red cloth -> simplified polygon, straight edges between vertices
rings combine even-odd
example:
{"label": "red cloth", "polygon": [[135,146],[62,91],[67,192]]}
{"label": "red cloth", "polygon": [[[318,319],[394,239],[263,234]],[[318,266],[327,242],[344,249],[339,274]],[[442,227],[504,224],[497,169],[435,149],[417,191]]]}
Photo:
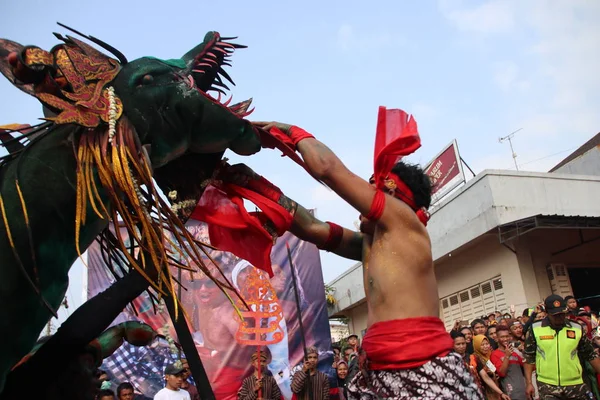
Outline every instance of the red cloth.
{"label": "red cloth", "polygon": [[453,347],[453,341],[446,331],[443,322],[437,317],[418,317],[378,322],[368,328],[367,333],[363,340],[362,347],[366,354],[369,370],[388,370],[418,368],[436,357],[442,357],[448,354]]}
{"label": "red cloth", "polygon": [[[273,278],[270,256],[273,244],[273,238],[262,225],[266,218],[273,223],[279,235],[283,234],[291,225],[293,219],[290,213],[272,200],[254,191],[231,184],[223,184],[218,188],[209,184],[189,218],[208,223],[209,233],[211,244],[221,250],[230,252],[241,258],[246,260],[256,267],[265,271]],[[250,200],[264,212],[249,212],[244,208],[243,198]]]}
{"label": "red cloth", "polygon": [[[421,146],[416,121],[404,111],[399,109],[390,109],[380,106],[378,117],[374,156],[374,173],[372,178],[376,185],[377,189],[387,192],[390,188],[387,184],[392,180],[395,185],[394,189],[396,197],[403,201],[413,209],[422,223],[426,226],[430,216],[426,209],[416,207],[413,193],[403,181],[390,170],[403,157],[411,154]],[[374,218],[367,218],[376,220],[381,217],[385,204],[385,198],[375,196],[369,215]]]}
{"label": "red cloth", "polygon": [[374,177],[379,188],[382,179],[388,175],[394,165],[403,157],[411,154],[421,146],[416,121],[404,111],[399,109],[387,109],[381,105],[379,108],[374,154]]}
{"label": "red cloth", "polygon": [[237,400],[237,394],[241,386],[241,384],[246,375],[247,370],[228,366],[221,366],[216,373],[211,379],[211,386],[216,399],[221,400]]}

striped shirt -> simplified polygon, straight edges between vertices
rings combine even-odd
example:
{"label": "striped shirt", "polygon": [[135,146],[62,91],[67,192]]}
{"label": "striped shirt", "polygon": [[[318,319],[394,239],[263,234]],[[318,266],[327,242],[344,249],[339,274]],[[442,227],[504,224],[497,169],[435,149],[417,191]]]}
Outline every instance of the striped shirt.
{"label": "striped shirt", "polygon": [[[265,400],[281,400],[282,398],[281,392],[273,376],[269,375],[263,375],[261,378],[263,383],[262,388],[261,398]],[[254,374],[243,380],[242,385],[237,395],[237,400],[254,400],[258,399],[258,391],[256,390],[257,384],[256,386],[257,379]]]}
{"label": "striped shirt", "polygon": [[307,373],[302,370],[300,370],[293,375],[291,386],[292,392],[296,394],[298,400],[310,400],[309,394],[307,390],[309,383],[313,394],[312,400],[329,400],[330,385],[328,376],[318,370],[314,375],[311,375],[308,383],[307,377]]}

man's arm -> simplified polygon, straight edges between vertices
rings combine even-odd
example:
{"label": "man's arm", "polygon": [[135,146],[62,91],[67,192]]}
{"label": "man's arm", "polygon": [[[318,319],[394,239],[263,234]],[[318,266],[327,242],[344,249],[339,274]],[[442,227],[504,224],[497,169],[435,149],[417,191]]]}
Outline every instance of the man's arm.
{"label": "man's arm", "polygon": [[[326,243],[330,235],[330,225],[317,219],[305,208],[298,204],[292,225],[290,231],[296,236],[301,239],[312,243],[320,247]],[[340,256],[354,260],[360,261],[362,258],[362,247],[363,235],[359,232],[352,231],[343,227],[342,239],[338,247],[331,250],[334,253]]]}
{"label": "man's arm", "polygon": [[580,341],[578,347],[578,355],[581,360],[589,361],[590,365],[595,369],[596,373],[600,374],[600,359],[598,355],[594,350],[593,346],[591,342],[587,337],[583,336]]}
{"label": "man's arm", "polygon": [[[321,180],[364,216],[369,214],[376,190],[369,182],[350,171],[336,155],[324,144],[313,138],[307,138],[298,143],[297,148],[313,176]],[[396,222],[398,218],[405,219],[408,213],[414,214],[410,208],[397,201],[389,201],[392,197],[386,193],[386,206],[378,222],[385,227]],[[408,218],[417,224],[418,220],[414,218]]]}
{"label": "man's arm", "polygon": [[304,389],[306,378],[307,380],[307,375],[308,373],[303,370],[299,370],[293,375],[291,385],[292,392],[296,394],[300,394]]}
{"label": "man's arm", "polygon": [[532,330],[529,330],[526,335],[525,343],[524,356],[524,366],[526,386],[526,393],[529,395],[533,395],[534,391],[532,380],[532,374],[535,369],[536,365],[536,360],[537,344]]}
{"label": "man's arm", "polygon": [[[290,230],[294,235],[301,239],[322,247],[327,243],[331,233],[331,226],[327,223],[319,220],[313,216],[310,212],[293,200],[281,193],[280,190],[262,177],[245,164],[238,164],[228,167],[221,173],[220,178],[227,182],[233,183],[246,188],[250,182],[257,182],[262,180],[279,192],[278,197],[278,204],[290,212],[293,216],[293,221]],[[343,257],[359,261],[362,259],[362,234],[345,228],[341,228],[341,240],[337,246],[333,246],[329,249],[325,249]]]}
{"label": "man's arm", "polygon": [[[237,399],[240,400],[255,400],[257,397],[257,392],[250,387],[250,379],[247,378],[243,380],[242,385],[240,389],[237,394]],[[254,378],[253,374],[250,378],[252,379]]]}

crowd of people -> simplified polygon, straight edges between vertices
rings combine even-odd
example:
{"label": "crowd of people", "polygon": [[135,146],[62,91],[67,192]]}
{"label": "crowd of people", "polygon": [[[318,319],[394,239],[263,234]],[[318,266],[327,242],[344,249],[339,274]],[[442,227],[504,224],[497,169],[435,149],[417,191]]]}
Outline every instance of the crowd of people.
{"label": "crowd of people", "polygon": [[[532,399],[600,399],[599,383],[600,379],[599,366],[600,333],[598,315],[587,307],[580,308],[572,295],[564,299],[554,294],[534,308],[524,310],[521,316],[507,313],[503,314],[498,311],[471,321],[457,321],[450,333],[454,341],[454,351],[462,357],[486,399],[492,400],[503,399],[521,400]],[[550,351],[545,351],[541,343],[550,343]],[[558,350],[570,344],[570,352]],[[560,359],[561,354],[568,354],[568,358]],[[562,332],[567,339],[561,341]]]}

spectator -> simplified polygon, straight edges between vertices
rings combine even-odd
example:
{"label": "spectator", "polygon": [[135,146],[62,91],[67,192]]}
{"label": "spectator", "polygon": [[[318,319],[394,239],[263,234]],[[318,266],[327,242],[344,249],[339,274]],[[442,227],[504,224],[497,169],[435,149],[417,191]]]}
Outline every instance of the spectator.
{"label": "spectator", "polygon": [[460,332],[452,331],[451,336],[454,342],[453,351],[460,355],[462,357],[466,364],[468,364],[468,356],[466,352],[467,348],[467,343],[464,335]]}
{"label": "spectator", "polygon": [[476,319],[471,322],[471,327],[473,331],[473,335],[485,335],[487,328],[483,319]]}
{"label": "spectator", "polygon": [[523,326],[520,321],[515,319],[511,319],[507,321],[507,325],[511,334],[514,348],[519,351],[522,356],[524,349],[524,343]]}
{"label": "spectator", "polygon": [[487,329],[486,336],[489,339],[492,349],[495,350],[498,348],[497,337],[497,327],[494,325],[489,325]]}
{"label": "spectator", "polygon": [[[307,351],[307,355],[302,369],[293,375],[291,385],[292,391],[296,396],[297,400],[329,400],[329,379],[327,375],[317,370],[318,352],[315,347],[310,347]],[[312,398],[309,394],[309,387],[312,393]]]}
{"label": "spectator", "polygon": [[108,389],[103,389],[99,391],[97,396],[96,399],[99,400],[116,400],[116,398],[114,392]]}
{"label": "spectator", "polygon": [[474,354],[471,355],[470,366],[474,368],[478,376],[480,387],[484,393],[487,400],[511,400],[508,396],[502,392],[497,383],[497,377],[493,363],[490,361],[491,349],[488,338],[483,335],[475,335],[473,339],[474,350]]}
{"label": "spectator", "polygon": [[343,351],[343,360],[349,363],[351,359],[355,353],[353,349],[350,347],[345,347]]}
{"label": "spectator", "polygon": [[258,399],[271,400],[280,400],[282,396],[281,392],[273,376],[267,373],[267,352],[260,352],[260,361],[257,353],[253,353],[251,357],[251,361],[254,371],[252,375],[244,379],[237,395],[237,400],[254,400]]}
{"label": "spectator", "polygon": [[488,315],[488,324],[489,326],[496,325],[498,321],[496,319],[496,313],[492,313]]}
{"label": "spectator", "polygon": [[466,349],[466,353],[469,355],[473,354],[474,350],[473,349],[472,339],[473,337],[473,333],[470,327],[466,326],[466,327],[461,328],[460,332],[464,335],[467,345]]}
{"label": "spectator", "polygon": [[116,391],[117,393],[117,399],[120,400],[133,400],[134,396],[134,389],[131,383],[127,382],[122,382],[124,383],[119,384]]}
{"label": "spectator", "polygon": [[189,393],[185,390],[181,388],[183,381],[184,371],[185,369],[181,361],[177,361],[176,363],[169,365],[165,368],[165,379],[166,383],[165,387],[156,393],[153,400],[191,400]]}
{"label": "spectator", "polygon": [[565,302],[566,300],[567,309],[568,307],[567,312],[569,317],[573,317],[577,316],[578,307],[578,303],[576,299],[573,296],[569,295],[564,298]]}
{"label": "spectator", "polygon": [[512,337],[508,328],[504,326],[500,326],[497,330],[498,344],[498,349],[493,351],[491,356],[491,360],[495,367],[500,380],[500,384],[503,391],[513,400],[528,400],[526,393],[526,387],[523,372],[523,360],[521,356],[515,352],[511,341]]}
{"label": "spectator", "polygon": [[191,400],[201,400],[197,389],[195,385],[189,382],[190,376],[191,378],[191,373],[187,359],[181,359],[184,368],[183,375],[183,380],[181,388],[185,390],[190,394]]}
{"label": "spectator", "polygon": [[339,361],[337,367],[336,371],[337,377],[337,383],[339,391],[339,396],[340,400],[344,400],[347,399],[347,390],[346,385],[347,387],[348,366],[345,361]]}
{"label": "spectator", "polygon": [[352,334],[347,338],[348,346],[352,348],[356,354],[358,352],[359,344],[359,340],[357,335],[356,334]]}
{"label": "spectator", "polygon": [[539,393],[541,398],[584,399],[588,399],[591,394],[582,379],[582,366],[580,360],[589,362],[596,372],[600,374],[600,359],[593,349],[591,342],[585,337],[582,326],[573,321],[566,319],[568,311],[566,301],[558,295],[552,295],[545,299],[545,308],[548,315],[544,320],[535,322],[527,333],[525,348],[525,377],[527,385],[526,391],[528,395],[533,395],[532,372],[536,369]]}

